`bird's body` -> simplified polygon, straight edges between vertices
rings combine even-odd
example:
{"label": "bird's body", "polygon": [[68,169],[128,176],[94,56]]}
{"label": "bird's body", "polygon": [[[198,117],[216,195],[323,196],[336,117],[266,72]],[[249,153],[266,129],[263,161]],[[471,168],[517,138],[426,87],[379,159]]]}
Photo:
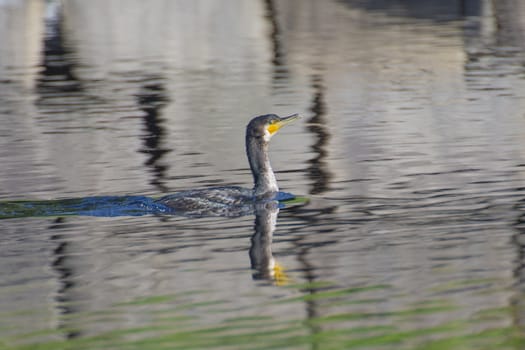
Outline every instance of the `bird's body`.
{"label": "bird's body", "polygon": [[187,216],[193,217],[210,216],[243,216],[251,213],[253,204],[253,198],[251,189],[235,186],[226,186],[222,187],[216,187],[183,191],[163,197],[159,201],[175,213],[181,213]]}
{"label": "bird's body", "polygon": [[246,151],[254,181],[254,188],[250,189],[236,186],[229,186],[208,188],[184,191],[160,198],[157,203],[163,204],[175,213],[183,214],[187,216],[238,216],[253,213],[254,203],[265,200],[290,199],[294,197],[287,193],[280,192],[269,160],[268,149],[270,139],[281,127],[297,119],[297,114],[282,118],[271,114],[252,118],[246,129]]}

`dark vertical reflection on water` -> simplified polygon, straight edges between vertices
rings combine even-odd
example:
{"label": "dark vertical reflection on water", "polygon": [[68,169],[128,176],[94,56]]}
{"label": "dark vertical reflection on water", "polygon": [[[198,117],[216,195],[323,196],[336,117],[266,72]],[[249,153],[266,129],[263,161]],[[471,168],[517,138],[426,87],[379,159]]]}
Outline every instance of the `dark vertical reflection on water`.
{"label": "dark vertical reflection on water", "polygon": [[[270,37],[270,42],[272,46],[273,86],[276,89],[282,81],[288,79],[289,74],[285,58],[283,47],[281,40],[280,25],[278,19],[278,13],[275,5],[272,0],[265,1],[267,16],[271,28]],[[320,193],[328,188],[325,181],[329,178],[320,170],[319,164],[326,152],[319,154],[326,139],[325,134],[318,138],[322,144],[317,143],[313,147],[317,155],[310,163],[311,165],[308,170],[310,177],[315,181],[309,193]],[[302,240],[298,239],[294,243],[296,246],[297,257],[304,275],[304,279],[313,286],[316,281],[315,272],[315,266],[308,260],[308,252],[311,246],[303,244]],[[323,89],[321,84],[319,84],[320,79],[314,78],[314,96],[311,111],[315,114],[308,122],[320,122],[320,118],[324,115],[325,109],[323,98]],[[312,320],[319,316],[317,303],[314,298],[310,298],[305,301],[306,323],[313,340],[321,330],[320,326],[316,325]],[[307,287],[301,292],[311,295],[315,294],[318,289]],[[311,349],[317,349],[320,345],[314,340],[311,345]],[[309,130],[315,134],[315,127],[310,126]],[[319,191],[315,190],[318,186],[322,189]],[[315,215],[309,218],[315,220]]]}
{"label": "dark vertical reflection on water", "polygon": [[329,182],[331,178],[331,174],[327,168],[326,160],[327,154],[326,147],[330,138],[330,135],[325,126],[327,122],[325,117],[326,113],[326,105],[324,99],[324,88],[321,75],[317,74],[312,77],[313,100],[310,109],[313,114],[309,120],[307,128],[315,137],[315,141],[312,147],[312,152],[316,156],[308,161],[310,165],[307,170],[308,175],[312,182],[310,193],[314,195],[323,193],[329,190]]}
{"label": "dark vertical reflection on water", "polygon": [[289,71],[286,64],[285,55],[281,39],[281,32],[278,17],[278,11],[273,0],[265,0],[264,3],[266,11],[266,15],[270,28],[269,38],[270,40],[272,55],[273,77],[273,87],[277,89],[282,82],[287,80],[289,75]]}
{"label": "dark vertical reflection on water", "polygon": [[[57,292],[55,299],[57,301],[59,313],[64,316],[73,314],[77,311],[74,308],[74,301],[68,295],[69,290],[75,287],[74,277],[76,273],[67,265],[67,260],[72,258],[67,255],[69,243],[65,238],[63,234],[59,233],[61,229],[64,229],[64,222],[63,218],[57,218],[48,229],[56,232],[50,236],[50,240],[56,242],[57,246],[53,251],[54,259],[52,262],[52,268],[57,273],[60,286]],[[64,336],[68,339],[72,339],[83,335],[77,330],[70,329],[64,321],[59,320],[58,328],[64,330]]]}
{"label": "dark vertical reflection on water", "polygon": [[517,232],[513,239],[516,249],[517,254],[516,263],[513,273],[516,285],[516,292],[511,301],[511,306],[512,306],[514,323],[519,329],[524,330],[525,320],[524,316],[525,312],[524,292],[525,280],[525,247],[524,243],[525,237],[525,231],[523,227],[525,224],[525,220],[524,215],[521,215],[516,222]]}
{"label": "dark vertical reflection on water", "polygon": [[[63,15],[59,6],[55,17],[46,21],[46,36],[44,37],[42,68],[36,87],[36,91],[38,95],[37,106],[41,107],[46,106],[60,105],[62,101],[56,98],[62,96],[83,93],[84,88],[74,72],[76,65],[73,52],[66,44]],[[64,218],[58,217],[48,229],[55,232],[50,236],[50,240],[56,243],[56,248],[52,251],[53,257],[51,268],[57,273],[59,285],[55,298],[59,314],[64,317],[76,313],[72,301],[67,294],[75,285],[73,278],[75,271],[67,265],[67,251],[70,243],[65,236],[58,232],[63,228]],[[82,335],[78,331],[69,329],[60,318],[58,328],[64,330],[64,336],[69,339]]]}
{"label": "dark vertical reflection on water", "polygon": [[513,228],[517,231],[513,237],[513,242],[516,248],[516,257],[515,266],[513,270],[513,274],[515,282],[515,293],[511,300],[511,307],[513,320],[518,329],[525,332],[525,198],[516,203],[513,209],[518,213],[522,213],[517,218]]}
{"label": "dark vertical reflection on water", "polygon": [[[518,89],[510,89],[507,83],[506,76],[518,76],[524,72],[525,27],[522,20],[524,7],[523,2],[514,0],[491,1],[490,17],[482,17],[466,26],[465,33],[467,47],[464,73],[466,81],[470,88],[475,91],[499,91],[498,94],[515,94]],[[519,331],[525,332],[525,200],[520,198],[512,208],[512,212],[516,213],[517,217],[513,225],[515,232],[512,238],[515,254],[512,270],[514,281],[513,292],[509,302],[509,317]],[[515,188],[513,193],[522,193],[524,188]],[[475,99],[480,99],[478,94]]]}
{"label": "dark vertical reflection on water", "polygon": [[[276,6],[272,0],[265,1],[267,16],[271,28],[270,37],[270,42],[272,46],[272,62],[274,74],[273,75],[273,88],[278,87],[281,80],[286,80],[288,77],[288,69],[286,63],[285,56],[281,39],[280,26]],[[309,261],[308,256],[309,246],[303,244],[302,240],[298,239],[294,243],[298,261],[304,274],[304,280],[313,285],[316,281],[315,272],[315,266]],[[311,321],[319,316],[317,309],[317,304],[313,297],[305,300],[306,324],[313,339],[321,331],[320,327]],[[314,94],[313,104],[311,108],[315,115],[308,122],[318,122],[319,117],[324,113],[324,105],[322,93],[322,86],[314,83],[315,87],[321,87]],[[311,165],[308,170],[311,179],[315,179],[310,193],[320,193],[320,191],[316,191],[318,179],[316,175],[319,171],[317,160],[322,159],[322,155],[316,156],[310,163]],[[306,287],[301,291],[305,294],[314,295],[317,290],[313,287]],[[320,176],[321,179],[319,184],[321,191],[326,189],[322,182],[327,178],[324,176]],[[318,345],[314,340],[311,345],[312,349],[317,349]],[[312,132],[315,133],[311,126],[307,128]],[[314,151],[316,147],[314,144]]]}
{"label": "dark vertical reflection on water", "polygon": [[42,69],[37,84],[37,92],[40,96],[39,102],[45,103],[46,97],[56,94],[65,93],[69,94],[83,91],[82,84],[75,75],[74,71],[76,64],[73,58],[73,51],[66,45],[63,14],[59,7],[56,17],[46,21],[46,35],[44,39]]}
{"label": "dark vertical reflection on water", "polygon": [[166,106],[169,101],[164,85],[160,82],[163,80],[158,77],[151,77],[153,82],[144,84],[140,93],[136,96],[138,101],[139,107],[145,114],[144,119],[145,135],[143,136],[144,146],[140,152],[150,155],[144,164],[150,168],[153,176],[150,183],[162,192],[167,192],[168,188],[164,185],[164,180],[166,172],[169,167],[162,163],[162,157],[170,150],[162,148],[165,131],[163,125],[165,121],[162,117],[161,111]]}
{"label": "dark vertical reflection on water", "polygon": [[[468,84],[476,90],[508,90],[502,77],[509,75],[515,76],[524,72],[525,60],[524,54],[525,46],[525,25],[522,20],[525,7],[521,1],[516,0],[491,1],[491,18],[481,17],[475,21],[471,21],[465,27],[465,39],[467,45],[465,67],[465,74]],[[472,7],[471,14],[479,15],[480,9]],[[491,79],[479,80],[480,75]]]}
{"label": "dark vertical reflection on water", "polygon": [[[312,100],[310,108],[312,115],[307,122],[307,130],[314,136],[315,142],[311,147],[314,157],[308,161],[309,165],[306,170],[308,178],[311,180],[310,194],[314,195],[323,193],[329,190],[329,182],[331,175],[329,171],[325,160],[327,155],[326,146],[329,139],[329,133],[325,130],[326,118],[326,104],[324,100],[324,87],[321,74],[316,74],[311,77],[312,83]],[[308,256],[310,249],[316,245],[309,244],[302,239],[295,241],[298,251],[298,258],[304,272],[304,278],[311,286],[303,290],[304,294],[315,295],[318,290],[315,286],[315,282],[317,282],[317,276],[315,275],[316,267],[310,260]],[[321,326],[312,321],[320,316],[318,311],[319,306],[315,298],[310,298],[305,302],[308,322],[308,326],[312,335],[319,334],[322,330]],[[322,211],[309,216],[309,221],[315,225],[321,218]],[[312,349],[317,349],[321,345],[316,342],[312,342]]]}
{"label": "dark vertical reflection on water", "polygon": [[[482,23],[478,28],[474,28],[484,40],[477,44],[471,44],[472,48],[467,51],[468,59],[465,66],[466,78],[475,82],[476,74],[483,74],[491,79],[486,81],[481,85],[473,85],[479,89],[488,89],[509,90],[502,83],[507,82],[503,79],[506,75],[511,76],[523,75],[525,71],[525,24],[522,19],[525,8],[521,0],[502,0],[491,2],[491,8],[493,15],[490,19],[493,23],[493,33],[487,38],[482,36]],[[513,226],[515,233],[512,239],[516,255],[513,263],[514,291],[509,303],[510,316],[518,331],[525,332],[525,199],[519,199],[512,208],[514,212],[518,214]],[[515,193],[523,193],[524,188],[514,188]],[[517,168],[523,169],[520,163]]]}
{"label": "dark vertical reflection on water", "polygon": [[[303,289],[302,292],[306,295],[314,296],[318,290],[313,286],[316,281],[315,270],[315,266],[308,260],[308,254],[310,247],[302,245],[300,241],[296,241],[299,249],[298,259],[304,272],[304,279],[312,286]],[[318,304],[315,300],[315,297],[305,300],[307,325],[311,335],[319,334],[322,330],[321,326],[312,321],[320,316],[318,309]],[[312,343],[312,349],[319,349],[319,344],[314,340]]]}
{"label": "dark vertical reflection on water", "polygon": [[492,4],[495,16],[494,17],[496,24],[496,44],[500,46],[517,46],[525,49],[525,30],[522,18],[524,6],[522,0],[507,0],[505,1],[494,1]]}

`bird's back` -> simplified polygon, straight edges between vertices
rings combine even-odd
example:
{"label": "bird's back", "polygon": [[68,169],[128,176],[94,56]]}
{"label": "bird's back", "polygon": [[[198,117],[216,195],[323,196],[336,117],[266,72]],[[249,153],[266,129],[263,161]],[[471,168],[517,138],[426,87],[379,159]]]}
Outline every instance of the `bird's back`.
{"label": "bird's back", "polygon": [[253,190],[236,186],[226,186],[224,187],[217,187],[184,191],[162,197],[156,201],[166,206],[176,214],[195,217],[204,216],[239,216],[253,213],[253,205],[254,201]]}

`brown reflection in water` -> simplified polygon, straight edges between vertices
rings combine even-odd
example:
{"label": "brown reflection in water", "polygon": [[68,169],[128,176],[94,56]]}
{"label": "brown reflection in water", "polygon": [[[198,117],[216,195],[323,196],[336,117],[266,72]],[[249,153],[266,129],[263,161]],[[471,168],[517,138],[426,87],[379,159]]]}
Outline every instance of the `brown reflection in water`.
{"label": "brown reflection in water", "polygon": [[143,84],[141,93],[136,95],[139,107],[145,114],[143,121],[144,121],[145,135],[142,137],[144,145],[139,151],[148,155],[150,157],[146,160],[145,165],[151,168],[152,176],[153,176],[149,183],[154,186],[160,191],[166,193],[168,190],[164,183],[165,174],[169,166],[162,163],[161,158],[171,150],[162,148],[163,141],[166,132],[163,126],[165,121],[161,113],[162,109],[166,106],[169,101],[164,86],[160,77],[152,77]]}

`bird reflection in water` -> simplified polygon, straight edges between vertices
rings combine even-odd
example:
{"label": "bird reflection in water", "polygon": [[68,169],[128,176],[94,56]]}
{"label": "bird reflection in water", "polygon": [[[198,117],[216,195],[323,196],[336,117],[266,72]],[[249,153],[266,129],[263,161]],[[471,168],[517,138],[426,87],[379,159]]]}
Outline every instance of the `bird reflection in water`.
{"label": "bird reflection in water", "polygon": [[255,216],[254,233],[251,239],[251,246],[249,251],[251,266],[254,271],[253,276],[254,280],[268,280],[273,281],[277,286],[285,285],[290,281],[282,266],[274,258],[272,252],[272,244],[273,234],[276,228],[278,214],[279,212],[279,201],[269,201],[264,203],[255,204]]}

